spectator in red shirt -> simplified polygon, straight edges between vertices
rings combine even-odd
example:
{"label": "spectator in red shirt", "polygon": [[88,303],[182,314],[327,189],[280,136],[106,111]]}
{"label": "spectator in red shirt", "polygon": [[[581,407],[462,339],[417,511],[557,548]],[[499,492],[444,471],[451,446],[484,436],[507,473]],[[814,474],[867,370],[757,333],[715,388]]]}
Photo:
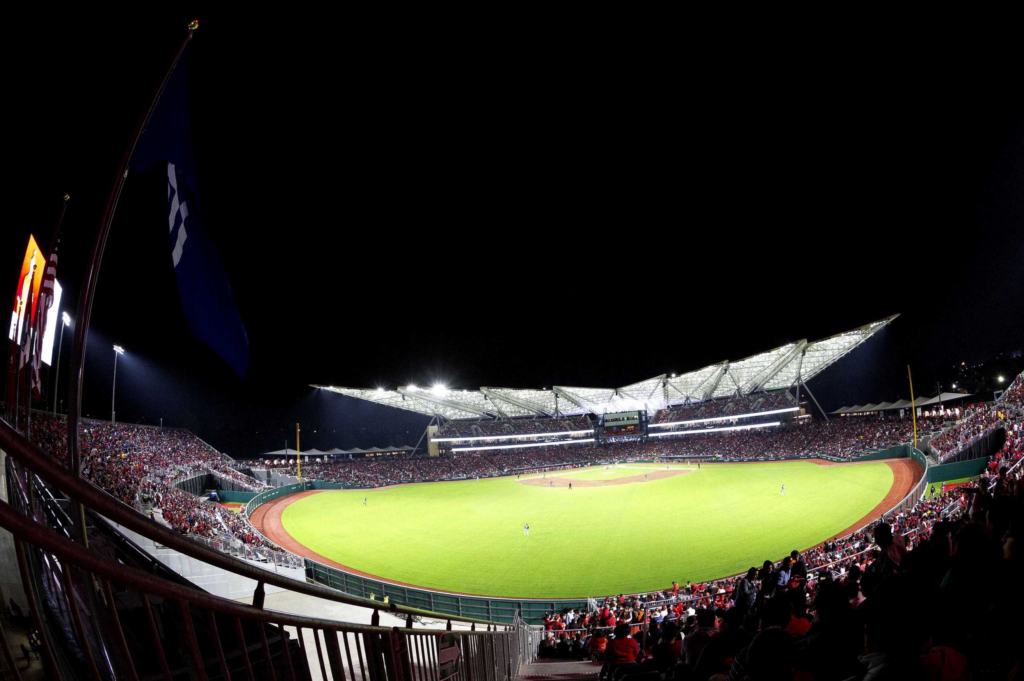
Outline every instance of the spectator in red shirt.
{"label": "spectator in red shirt", "polygon": [[587,643],[587,651],[592,661],[603,661],[608,644],[608,640],[604,634],[599,630],[595,630],[594,634]]}
{"label": "spectator in red shirt", "polygon": [[606,660],[600,675],[601,679],[614,679],[616,672],[621,669],[635,668],[640,651],[639,644],[631,637],[629,624],[619,624],[614,631],[614,638],[608,644],[605,656]]}

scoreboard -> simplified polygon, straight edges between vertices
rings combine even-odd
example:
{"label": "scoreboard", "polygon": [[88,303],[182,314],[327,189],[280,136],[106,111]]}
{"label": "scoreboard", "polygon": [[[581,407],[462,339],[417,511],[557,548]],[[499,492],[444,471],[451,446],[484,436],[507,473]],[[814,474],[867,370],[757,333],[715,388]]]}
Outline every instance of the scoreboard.
{"label": "scoreboard", "polygon": [[639,411],[630,411],[628,412],[608,413],[602,418],[603,434],[604,438],[632,435],[640,436],[643,432],[641,414]]}

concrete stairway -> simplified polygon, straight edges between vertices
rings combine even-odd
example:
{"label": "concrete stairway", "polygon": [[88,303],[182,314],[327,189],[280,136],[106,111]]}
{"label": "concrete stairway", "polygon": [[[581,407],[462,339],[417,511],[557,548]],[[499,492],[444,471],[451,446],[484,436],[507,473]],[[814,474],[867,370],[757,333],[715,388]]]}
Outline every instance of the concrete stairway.
{"label": "concrete stairway", "polygon": [[567,681],[582,680],[593,681],[597,679],[602,665],[600,662],[583,662],[551,659],[540,659],[525,666],[519,678],[523,681]]}

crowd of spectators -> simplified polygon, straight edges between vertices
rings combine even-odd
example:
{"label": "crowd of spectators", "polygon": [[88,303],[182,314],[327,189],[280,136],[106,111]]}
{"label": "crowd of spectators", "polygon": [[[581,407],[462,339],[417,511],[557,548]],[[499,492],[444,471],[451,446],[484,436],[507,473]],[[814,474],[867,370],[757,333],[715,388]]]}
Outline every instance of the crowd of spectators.
{"label": "crowd of spectators", "polygon": [[497,420],[457,421],[447,421],[438,432],[441,437],[472,437],[501,436],[525,434],[538,434],[573,431],[588,431],[594,428],[587,416],[579,415],[578,416],[551,418],[524,418]]}
{"label": "crowd of spectators", "polygon": [[652,424],[701,419],[722,418],[763,411],[768,411],[796,406],[792,396],[784,389],[770,392],[758,392],[740,397],[722,398],[675,406],[658,411],[651,420]]}
{"label": "crowd of spectators", "polygon": [[[212,538],[228,535],[234,540],[250,546],[271,547],[254,532],[250,524],[237,514],[217,504],[178,489],[175,484],[187,478],[208,473],[231,481],[236,487],[250,491],[263,491],[266,485],[233,469],[231,460],[186,430],[94,421],[87,421],[81,425],[82,477],[124,503],[141,509],[152,506],[169,526],[184,534]],[[39,415],[32,420],[33,441],[61,462],[66,463],[67,421],[63,416]]]}
{"label": "crowd of spectators", "polygon": [[689,456],[713,458],[724,460],[772,460],[801,457],[825,456],[849,460],[858,456],[909,442],[913,440],[913,426],[910,420],[893,417],[870,416],[833,419],[829,421],[798,420],[776,427],[670,436],[663,437],[653,450],[654,457]]}
{"label": "crowd of spectators", "polygon": [[[304,478],[325,480],[349,486],[368,487],[417,482],[449,480],[496,476],[517,472],[587,465],[610,455],[609,450],[587,445],[529,448],[490,456],[476,453],[413,458],[383,457],[368,459],[327,459],[303,461],[302,472]],[[295,462],[277,466],[276,471],[295,476],[298,472]]]}
{"label": "crowd of spectators", "polygon": [[964,410],[963,417],[954,426],[931,441],[931,445],[938,455],[940,463],[947,461],[982,437],[990,433],[1000,426],[1012,421],[1013,417],[1021,414],[1024,397],[1024,374],[1017,376],[1011,385],[997,402],[970,404]]}
{"label": "crowd of spectators", "polygon": [[[303,476],[358,487],[369,487],[416,482],[474,478],[584,465],[615,460],[669,460],[680,457],[727,461],[763,461],[824,456],[845,460],[912,441],[912,426],[909,420],[880,417],[857,417],[821,422],[807,420],[795,421],[782,427],[685,435],[650,439],[646,442],[619,442],[607,445],[563,445],[505,450],[499,453],[477,452],[446,454],[439,457],[377,457],[366,459],[311,458],[302,462]],[[276,466],[278,472],[296,476],[298,467],[293,462]],[[268,463],[256,461],[250,465],[261,467]]]}
{"label": "crowd of spectators", "polygon": [[589,611],[553,613],[546,618],[541,655],[605,661],[600,677],[615,680],[634,672],[652,672],[662,679],[708,681],[780,679],[887,681],[891,679],[1007,679],[1019,672],[1019,613],[1023,604],[1013,576],[1021,574],[1020,551],[1013,551],[1024,517],[1024,484],[1020,470],[1003,465],[995,476],[918,502],[909,512],[876,523],[848,537],[832,540],[802,554],[795,551],[776,564],[769,560],[737,577],[700,584],[673,585],[665,591],[608,598]]}

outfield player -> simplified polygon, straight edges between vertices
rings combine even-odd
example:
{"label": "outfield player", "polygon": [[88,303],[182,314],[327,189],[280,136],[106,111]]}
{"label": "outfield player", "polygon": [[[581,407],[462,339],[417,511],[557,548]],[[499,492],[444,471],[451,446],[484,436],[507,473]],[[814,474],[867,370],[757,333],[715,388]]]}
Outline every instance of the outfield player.
{"label": "outfield player", "polygon": [[784,484],[783,483],[781,490],[781,495],[784,496],[786,495],[786,489]]}
{"label": "outfield player", "polygon": [[524,527],[524,535],[525,537],[529,537],[529,525],[527,522]]}
{"label": "outfield player", "polygon": [[571,491],[572,488],[572,484],[570,480],[568,487]]}

